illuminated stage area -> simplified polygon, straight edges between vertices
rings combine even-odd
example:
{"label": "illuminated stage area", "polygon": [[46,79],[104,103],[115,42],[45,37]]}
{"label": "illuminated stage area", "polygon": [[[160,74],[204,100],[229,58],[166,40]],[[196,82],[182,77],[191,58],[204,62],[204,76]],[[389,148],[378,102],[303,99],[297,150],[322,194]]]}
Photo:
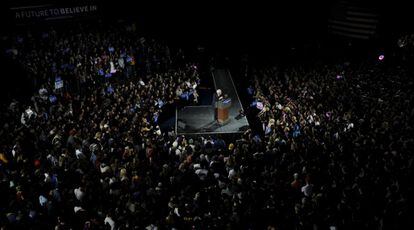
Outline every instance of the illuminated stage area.
{"label": "illuminated stage area", "polygon": [[219,124],[215,118],[215,109],[213,105],[189,106],[183,108],[177,111],[176,120],[176,132],[179,134],[205,134],[228,133],[242,133],[250,126],[246,117],[240,115],[240,110],[243,108],[239,98],[230,73],[228,70],[218,69],[212,72],[215,88],[220,89],[232,100],[232,104],[228,111],[229,115],[229,120],[223,124]]}

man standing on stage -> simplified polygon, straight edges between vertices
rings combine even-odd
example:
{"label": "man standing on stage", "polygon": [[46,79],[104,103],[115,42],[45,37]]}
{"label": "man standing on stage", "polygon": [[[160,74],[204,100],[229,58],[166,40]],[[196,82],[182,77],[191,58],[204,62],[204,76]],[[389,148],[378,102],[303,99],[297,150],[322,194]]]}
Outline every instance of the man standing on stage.
{"label": "man standing on stage", "polygon": [[223,94],[221,89],[217,89],[215,95],[214,93],[212,103],[214,110],[214,120],[217,120],[218,117],[216,116],[218,115],[217,112],[217,103],[222,100],[224,99]]}

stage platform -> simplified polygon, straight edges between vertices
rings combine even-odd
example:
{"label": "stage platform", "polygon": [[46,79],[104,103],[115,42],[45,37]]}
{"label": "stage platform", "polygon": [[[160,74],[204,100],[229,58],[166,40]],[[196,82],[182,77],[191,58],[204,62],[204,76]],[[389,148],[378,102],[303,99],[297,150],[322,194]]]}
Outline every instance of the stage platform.
{"label": "stage platform", "polygon": [[229,120],[226,124],[220,125],[217,122],[214,118],[214,109],[213,105],[188,106],[176,111],[176,134],[208,134],[231,133],[242,133],[249,128],[249,124],[245,116],[240,116],[239,111],[243,108],[239,98],[230,73],[228,70],[220,69],[212,71],[212,76],[216,90],[221,88],[224,93],[228,94],[228,97],[232,99],[232,105],[229,111]]}

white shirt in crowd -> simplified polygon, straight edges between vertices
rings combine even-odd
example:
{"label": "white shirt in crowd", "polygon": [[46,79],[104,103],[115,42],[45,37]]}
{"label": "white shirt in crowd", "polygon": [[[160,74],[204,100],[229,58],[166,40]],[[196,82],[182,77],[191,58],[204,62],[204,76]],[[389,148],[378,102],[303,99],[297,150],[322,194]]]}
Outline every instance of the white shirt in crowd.
{"label": "white shirt in crowd", "polygon": [[123,69],[125,67],[124,60],[123,58],[119,58],[118,61],[118,63],[119,67]]}
{"label": "white shirt in crowd", "polygon": [[115,223],[112,219],[111,217],[107,216],[104,220],[104,224],[109,224],[111,228],[111,230],[114,230],[115,228]]}
{"label": "white shirt in crowd", "polygon": [[84,209],[80,206],[75,206],[74,209],[75,214],[76,213],[80,211],[84,211]]}
{"label": "white shirt in crowd", "polygon": [[110,62],[110,73],[115,73],[118,71],[116,71],[114,63],[111,61]]}
{"label": "white shirt in crowd", "polygon": [[79,201],[82,201],[83,197],[84,199],[85,194],[82,190],[81,187],[77,187],[79,188],[74,189],[74,193],[76,197]]}
{"label": "white shirt in crowd", "polygon": [[312,194],[313,185],[312,184],[308,184],[308,182],[306,185],[301,188],[301,190],[304,194],[306,197],[310,197]]}

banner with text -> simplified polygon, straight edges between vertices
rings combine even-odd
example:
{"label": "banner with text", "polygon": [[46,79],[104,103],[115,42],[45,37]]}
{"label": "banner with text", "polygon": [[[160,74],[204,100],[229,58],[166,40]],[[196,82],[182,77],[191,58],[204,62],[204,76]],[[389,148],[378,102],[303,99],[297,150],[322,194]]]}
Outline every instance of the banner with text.
{"label": "banner with text", "polygon": [[59,6],[48,4],[46,5],[25,6],[13,7],[10,8],[12,14],[14,18],[17,23],[33,22],[47,20],[75,19],[79,18],[92,17],[97,16],[98,10],[98,4],[71,5],[73,6]]}

